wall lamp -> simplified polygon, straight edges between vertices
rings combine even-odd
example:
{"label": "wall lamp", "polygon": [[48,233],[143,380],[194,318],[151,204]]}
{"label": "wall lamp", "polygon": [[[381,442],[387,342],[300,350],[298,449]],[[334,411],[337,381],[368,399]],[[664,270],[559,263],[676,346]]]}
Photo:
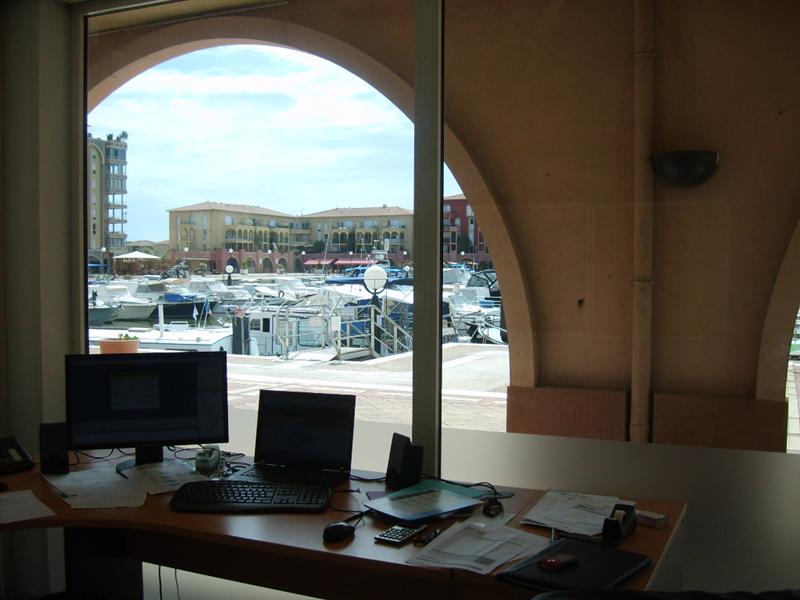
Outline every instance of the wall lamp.
{"label": "wall lamp", "polygon": [[715,172],[719,164],[719,152],[711,150],[680,150],[652,154],[651,157],[654,174],[665,182],[685,187],[695,186],[708,180]]}

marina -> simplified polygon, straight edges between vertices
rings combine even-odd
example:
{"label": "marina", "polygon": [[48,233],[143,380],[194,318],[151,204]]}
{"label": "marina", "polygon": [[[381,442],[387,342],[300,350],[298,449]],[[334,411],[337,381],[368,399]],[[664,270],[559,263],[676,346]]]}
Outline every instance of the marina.
{"label": "marina", "polygon": [[[178,278],[139,277],[95,279],[89,282],[89,342],[94,346],[101,340],[127,335],[138,338],[142,348],[169,350],[223,350],[232,354],[255,356],[277,356],[288,359],[314,351],[338,360],[362,360],[409,352],[413,347],[414,310],[413,272],[400,270],[399,276],[388,266],[372,266],[383,274],[379,287],[365,285],[364,270],[333,277],[322,274],[275,274],[200,275]],[[462,267],[443,270],[442,343],[472,343],[505,345],[506,341],[499,288],[494,271],[473,272]]]}

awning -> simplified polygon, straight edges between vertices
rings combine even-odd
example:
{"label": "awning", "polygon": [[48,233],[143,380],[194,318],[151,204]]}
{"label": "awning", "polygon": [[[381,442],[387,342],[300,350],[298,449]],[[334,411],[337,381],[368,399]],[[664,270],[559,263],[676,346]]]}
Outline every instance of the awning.
{"label": "awning", "polygon": [[302,264],[307,265],[320,265],[324,266],[332,263],[338,259],[308,259]]}
{"label": "awning", "polygon": [[161,260],[161,257],[139,251],[134,251],[128,253],[116,255],[112,258],[115,260],[121,259],[124,260]]}
{"label": "awning", "polygon": [[317,265],[319,264],[319,260],[317,259],[307,259],[303,264],[307,266],[312,265]]}
{"label": "awning", "polygon": [[336,265],[339,266],[345,265],[348,266],[354,266],[371,265],[376,263],[376,260],[366,259],[337,259]]}

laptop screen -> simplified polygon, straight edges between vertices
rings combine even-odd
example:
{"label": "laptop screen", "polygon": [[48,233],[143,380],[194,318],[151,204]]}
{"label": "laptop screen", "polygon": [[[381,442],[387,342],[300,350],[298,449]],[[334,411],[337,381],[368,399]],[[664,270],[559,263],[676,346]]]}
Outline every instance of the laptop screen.
{"label": "laptop screen", "polygon": [[351,464],[355,409],[355,396],[334,394],[269,390],[260,390],[255,453],[254,458],[256,463],[294,468],[344,471],[349,472]]}

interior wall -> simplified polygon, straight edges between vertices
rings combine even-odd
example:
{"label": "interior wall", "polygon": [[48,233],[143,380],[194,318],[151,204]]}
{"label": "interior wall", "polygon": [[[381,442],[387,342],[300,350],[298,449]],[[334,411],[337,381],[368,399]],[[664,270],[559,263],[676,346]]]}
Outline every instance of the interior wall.
{"label": "interior wall", "polygon": [[[71,249],[69,124],[73,110],[70,93],[71,46],[69,10],[64,4],[51,0],[36,1],[14,0],[3,3],[3,63],[2,114],[4,233],[2,253],[4,306],[5,359],[2,367],[7,379],[5,404],[8,430],[33,454],[38,454],[38,429],[41,422],[64,420],[64,378],[63,357],[70,349],[71,316],[81,309],[71,304],[72,276]],[[3,558],[14,563],[12,597],[36,597],[58,589],[63,583],[63,546],[58,533],[18,532],[3,542],[10,550]],[[13,142],[14,152],[6,151]]]}

